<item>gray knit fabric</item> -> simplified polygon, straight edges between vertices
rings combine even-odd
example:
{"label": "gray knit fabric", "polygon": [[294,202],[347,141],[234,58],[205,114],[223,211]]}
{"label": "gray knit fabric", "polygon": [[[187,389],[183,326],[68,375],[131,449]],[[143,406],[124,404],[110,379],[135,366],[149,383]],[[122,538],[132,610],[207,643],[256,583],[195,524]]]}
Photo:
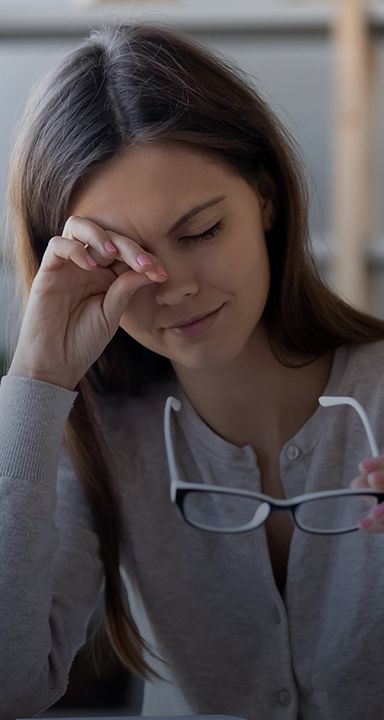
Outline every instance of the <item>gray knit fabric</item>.
{"label": "gray knit fabric", "polygon": [[[240,535],[217,535],[197,530],[185,524],[169,497],[169,477],[163,441],[163,415],[165,399],[170,393],[182,400],[182,410],[173,417],[175,446],[182,479],[254,490],[262,489],[257,457],[250,446],[239,448],[227,442],[201,421],[174,378],[136,398],[116,397],[99,400],[97,415],[113,458],[124,525],[121,556],[123,576],[136,623],[151,647],[167,662],[155,664],[165,681],[146,684],[143,711],[144,715],[225,714],[256,720],[368,720],[384,716],[384,643],[383,614],[384,582],[384,537],[356,532],[336,537],[313,536],[294,529],[284,597],[277,591],[271,567],[264,528]],[[76,394],[37,380],[4,376],[0,392],[0,719],[7,720],[39,713],[65,692],[68,673],[76,651],[85,641],[88,622],[102,591],[103,578],[96,537],[82,487],[61,447],[64,425]],[[282,449],[280,457],[281,478],[287,497],[316,490],[346,487],[358,473],[358,462],[371,453],[360,420],[351,407],[319,408],[301,429]],[[337,349],[325,395],[352,395],[364,405],[372,424],[381,453],[384,449],[384,341],[355,347],[345,346]]]}

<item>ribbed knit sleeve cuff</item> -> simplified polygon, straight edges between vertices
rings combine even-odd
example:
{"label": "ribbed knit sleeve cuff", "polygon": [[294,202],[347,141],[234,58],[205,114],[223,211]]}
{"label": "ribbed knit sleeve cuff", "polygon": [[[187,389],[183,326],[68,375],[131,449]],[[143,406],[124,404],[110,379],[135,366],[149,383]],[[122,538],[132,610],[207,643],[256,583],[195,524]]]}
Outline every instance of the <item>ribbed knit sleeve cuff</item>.
{"label": "ribbed knit sleeve cuff", "polygon": [[0,392],[0,476],[27,479],[33,482],[46,478],[48,482],[57,467],[66,422],[77,393],[40,380],[18,376],[6,375],[1,379]]}

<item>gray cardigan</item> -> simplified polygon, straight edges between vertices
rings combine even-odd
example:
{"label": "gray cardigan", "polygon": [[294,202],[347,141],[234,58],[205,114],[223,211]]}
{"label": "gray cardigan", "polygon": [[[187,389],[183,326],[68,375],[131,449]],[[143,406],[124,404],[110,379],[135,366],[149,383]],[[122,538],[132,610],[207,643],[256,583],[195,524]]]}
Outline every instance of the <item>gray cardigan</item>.
{"label": "gray cardigan", "polygon": [[[214,433],[199,417],[174,379],[135,398],[104,398],[99,402],[98,417],[114,460],[124,524],[121,551],[121,569],[136,623],[151,647],[167,662],[156,664],[165,681],[145,684],[143,714],[230,714],[253,720],[359,720],[382,717],[384,705],[384,610],[384,537],[357,532],[337,537],[318,537],[295,530],[291,545],[285,594],[282,598],[274,582],[264,528],[240,535],[216,535],[196,530],[184,523],[169,498],[169,477],[163,443],[163,413],[165,398],[171,393],[182,400],[182,408],[174,420],[176,451],[184,479],[261,490],[257,457],[251,447],[238,448]],[[0,390],[0,720],[12,720],[40,712],[65,692],[68,674],[75,653],[85,640],[87,625],[101,593],[103,580],[96,536],[83,490],[61,446],[64,427],[75,393],[36,380],[4,376]],[[350,407],[319,408],[301,429],[282,449],[280,457],[281,478],[287,497],[319,489],[346,487],[358,473],[357,464],[370,452],[359,418]],[[384,341],[355,347],[345,346],[337,349],[325,395],[353,395],[367,410],[381,453],[384,447]]]}

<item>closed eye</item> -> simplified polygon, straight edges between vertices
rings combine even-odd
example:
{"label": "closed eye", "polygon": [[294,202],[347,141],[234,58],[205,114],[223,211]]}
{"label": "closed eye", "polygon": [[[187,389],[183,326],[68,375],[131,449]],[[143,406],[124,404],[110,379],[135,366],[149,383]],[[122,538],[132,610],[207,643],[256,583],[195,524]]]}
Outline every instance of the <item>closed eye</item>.
{"label": "closed eye", "polygon": [[223,228],[224,224],[223,218],[213,226],[207,230],[200,234],[196,235],[187,236],[180,238],[179,242],[197,244],[209,239],[213,237]]}

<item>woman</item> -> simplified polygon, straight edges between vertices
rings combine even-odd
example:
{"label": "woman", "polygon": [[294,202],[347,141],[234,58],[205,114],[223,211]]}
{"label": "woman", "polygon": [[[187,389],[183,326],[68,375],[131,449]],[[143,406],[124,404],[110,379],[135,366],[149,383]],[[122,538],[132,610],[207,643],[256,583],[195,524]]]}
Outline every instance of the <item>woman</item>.
{"label": "woman", "polygon": [[64,693],[73,656],[86,640],[87,623],[103,591],[108,633],[115,652],[128,667],[146,678],[143,714],[225,713],[250,718],[358,718],[378,715],[383,704],[381,616],[383,542],[380,519],[368,515],[355,533],[322,537],[293,529],[289,513],[274,513],[258,531],[236,535],[200,532],[183,522],[169,496],[169,473],[163,441],[163,407],[169,394],[181,400],[182,408],[172,420],[174,445],[180,472],[185,480],[258,491],[279,498],[354,485],[380,488],[384,457],[358,465],[370,452],[359,421],[347,408],[322,409],[317,402],[320,395],[352,395],[364,405],[380,443],[383,418],[384,323],[349,306],[327,288],[316,271],[308,243],[305,190],[291,140],[253,88],[238,73],[200,47],[168,30],[137,25],[94,32],[44,83],[29,104],[12,157],[9,195],[19,276],[24,282],[26,309],[17,347],[1,388],[1,589],[0,713],[3,720],[39,712]]}

